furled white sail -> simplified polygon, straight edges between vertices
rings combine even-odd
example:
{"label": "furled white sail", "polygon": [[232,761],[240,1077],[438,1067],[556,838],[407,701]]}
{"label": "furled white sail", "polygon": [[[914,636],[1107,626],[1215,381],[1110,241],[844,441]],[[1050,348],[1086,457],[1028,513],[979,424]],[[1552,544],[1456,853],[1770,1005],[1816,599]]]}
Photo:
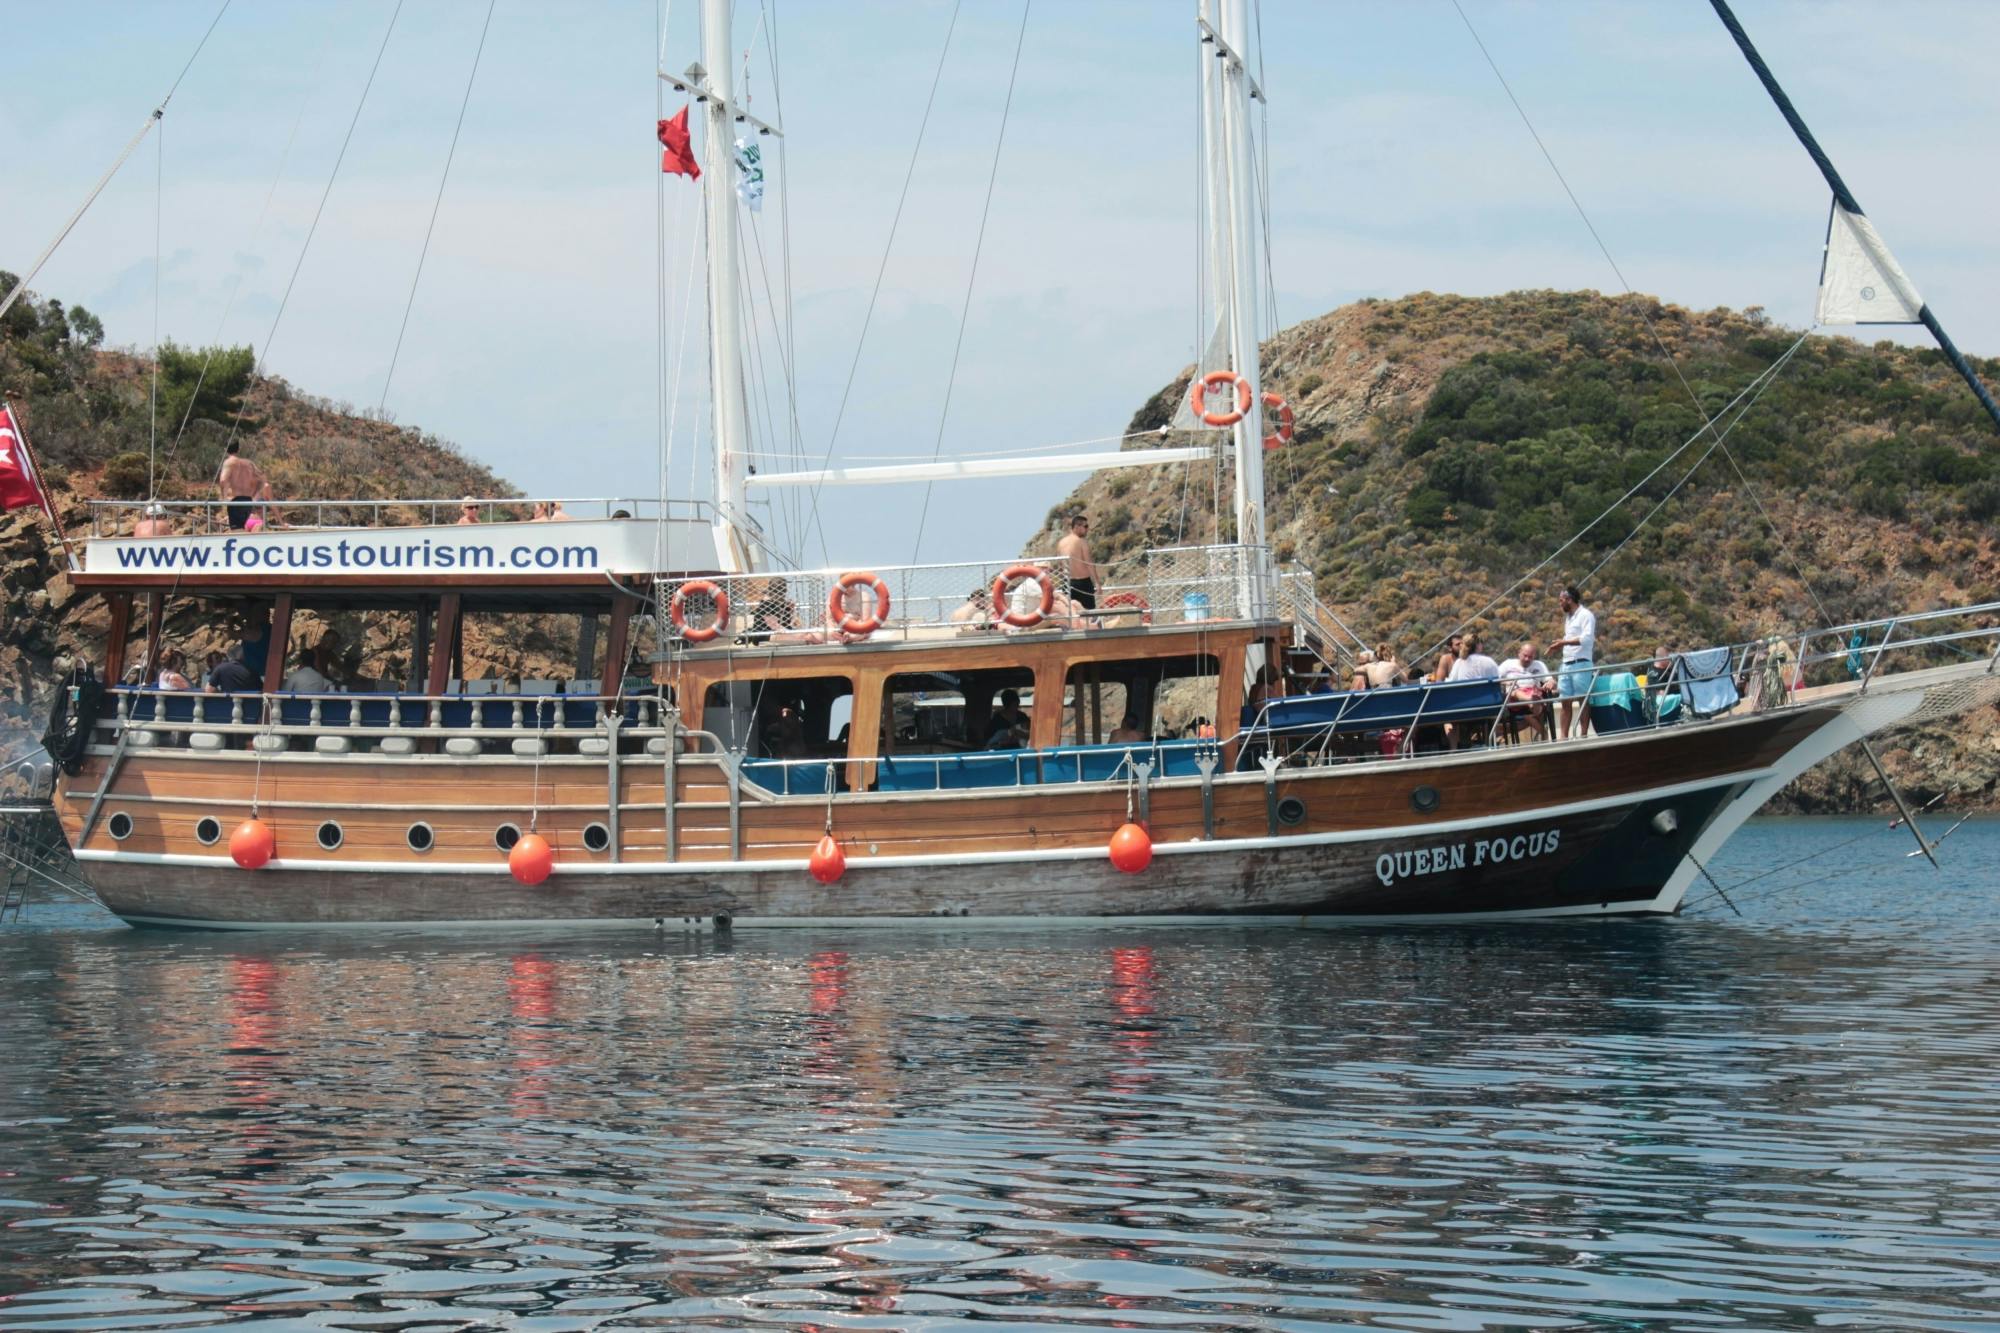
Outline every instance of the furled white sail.
{"label": "furled white sail", "polygon": [[1867,217],[1844,209],[1837,202],[1832,206],[1817,307],[1817,321],[1824,325],[1917,323],[1924,302]]}

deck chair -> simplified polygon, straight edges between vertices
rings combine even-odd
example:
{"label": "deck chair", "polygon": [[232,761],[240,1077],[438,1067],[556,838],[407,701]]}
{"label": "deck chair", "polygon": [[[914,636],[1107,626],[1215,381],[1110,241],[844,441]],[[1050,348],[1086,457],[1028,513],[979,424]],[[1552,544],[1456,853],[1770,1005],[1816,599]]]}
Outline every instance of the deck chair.
{"label": "deck chair", "polygon": [[1682,696],[1689,714],[1697,718],[1720,715],[1735,707],[1740,698],[1731,670],[1732,652],[1727,646],[1679,654],[1675,661],[1675,675],[1680,679]]}

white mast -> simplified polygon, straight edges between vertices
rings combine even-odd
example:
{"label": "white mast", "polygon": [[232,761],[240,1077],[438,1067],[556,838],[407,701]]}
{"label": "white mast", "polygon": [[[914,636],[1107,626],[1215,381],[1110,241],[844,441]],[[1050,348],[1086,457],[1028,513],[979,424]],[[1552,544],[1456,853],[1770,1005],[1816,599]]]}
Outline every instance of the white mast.
{"label": "white mast", "polygon": [[706,129],[703,187],[706,207],[712,420],[716,475],[716,532],[719,557],[730,572],[749,572],[759,564],[746,498],[749,446],[747,395],[743,377],[738,276],[737,195],[734,186],[733,122],[739,113],[732,100],[731,0],[703,0],[702,22]]}
{"label": "white mast", "polygon": [[1224,186],[1229,212],[1226,229],[1211,235],[1211,245],[1226,245],[1229,264],[1228,311],[1233,369],[1252,389],[1249,410],[1233,428],[1236,466],[1234,500],[1238,544],[1262,545],[1265,540],[1263,501],[1262,415],[1257,287],[1257,256],[1251,116],[1253,85],[1245,60],[1248,46],[1250,0],[1217,0],[1220,16],[1221,60],[1220,112]]}

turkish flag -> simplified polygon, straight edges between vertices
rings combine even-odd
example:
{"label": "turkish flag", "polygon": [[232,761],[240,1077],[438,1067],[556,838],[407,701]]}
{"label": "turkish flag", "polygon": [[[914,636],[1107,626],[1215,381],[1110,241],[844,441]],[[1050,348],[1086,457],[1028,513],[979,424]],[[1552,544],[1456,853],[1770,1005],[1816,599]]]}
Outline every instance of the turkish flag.
{"label": "turkish flag", "polygon": [[0,511],[9,511],[30,506],[48,509],[48,503],[42,491],[10,407],[0,405]]}
{"label": "turkish flag", "polygon": [[657,136],[664,149],[661,168],[664,173],[685,175],[697,181],[702,174],[692,151],[688,121],[688,108],[684,106],[672,119],[658,121]]}

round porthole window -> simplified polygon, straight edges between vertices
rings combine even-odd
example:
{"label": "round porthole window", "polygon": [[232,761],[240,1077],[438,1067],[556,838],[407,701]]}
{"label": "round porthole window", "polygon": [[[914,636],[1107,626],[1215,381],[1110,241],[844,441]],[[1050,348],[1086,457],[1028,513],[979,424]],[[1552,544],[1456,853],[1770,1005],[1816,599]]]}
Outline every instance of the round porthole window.
{"label": "round porthole window", "polygon": [[585,827],[582,836],[585,847],[592,852],[603,852],[609,847],[611,839],[608,827],[604,823],[594,822]]}
{"label": "round porthole window", "polygon": [[435,843],[434,830],[426,823],[418,822],[412,824],[407,831],[406,836],[407,844],[412,851],[421,853],[431,850]]}
{"label": "round porthole window", "polygon": [[1289,827],[1297,827],[1305,821],[1307,812],[1304,802],[1296,797],[1285,797],[1278,802],[1276,808],[1276,817],[1280,824]]}
{"label": "round porthole window", "polygon": [[516,824],[504,823],[495,830],[494,841],[496,848],[502,852],[510,852],[523,835]]}
{"label": "round porthole window", "polygon": [[337,822],[326,821],[319,826],[317,832],[317,842],[322,849],[330,851],[337,850],[342,844],[344,840],[343,830]]}
{"label": "round porthole window", "polygon": [[1414,789],[1410,797],[1410,804],[1415,811],[1421,814],[1428,814],[1437,811],[1441,804],[1441,795],[1434,787],[1423,785]]}
{"label": "round porthole window", "polygon": [[211,846],[219,841],[221,834],[219,822],[214,817],[204,817],[195,824],[194,835],[199,843],[205,846]]}
{"label": "round porthole window", "polygon": [[133,830],[133,821],[128,813],[121,811],[111,815],[106,825],[107,831],[114,840],[122,841],[129,837]]}

